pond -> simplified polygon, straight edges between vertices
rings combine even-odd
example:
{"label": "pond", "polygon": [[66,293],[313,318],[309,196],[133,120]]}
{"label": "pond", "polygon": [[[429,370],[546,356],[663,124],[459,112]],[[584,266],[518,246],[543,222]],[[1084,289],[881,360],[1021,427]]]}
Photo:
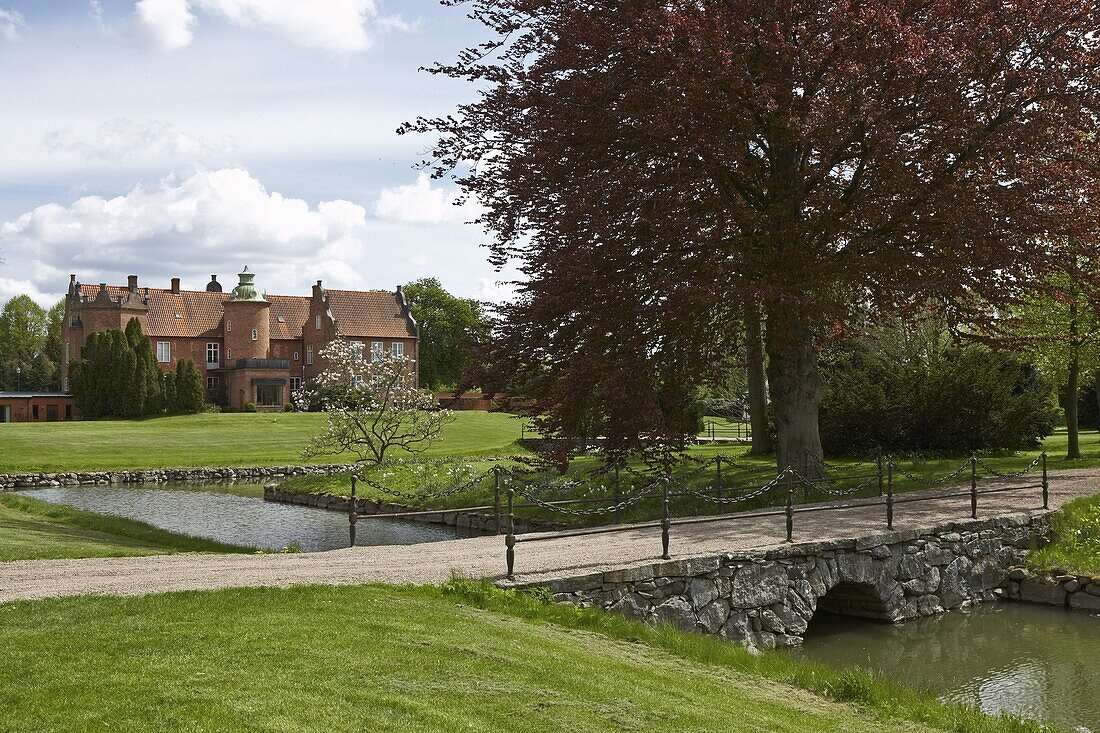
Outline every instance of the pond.
{"label": "pond", "polygon": [[859,667],[910,686],[931,689],[943,699],[971,704],[990,714],[1008,713],[1055,724],[1073,731],[1100,733],[1100,617],[1085,612],[1005,602],[895,625],[824,615],[814,619],[802,649],[794,653],[835,666]]}
{"label": "pond", "polygon": [[[349,540],[348,518],[345,513],[301,506],[280,504],[262,501],[262,484],[235,483],[204,485],[163,484],[147,485],[62,487],[20,491],[22,495],[83,510],[141,521],[165,530],[265,550],[279,550],[296,541],[303,552],[310,552],[346,548]],[[356,546],[409,544],[456,539],[454,527],[397,520],[360,521],[357,526]]]}

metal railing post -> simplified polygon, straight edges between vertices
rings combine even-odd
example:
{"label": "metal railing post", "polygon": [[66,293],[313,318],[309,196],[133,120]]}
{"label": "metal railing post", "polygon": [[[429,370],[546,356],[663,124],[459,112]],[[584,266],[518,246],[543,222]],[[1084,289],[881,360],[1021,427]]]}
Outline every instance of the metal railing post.
{"label": "metal railing post", "polygon": [[493,466],[494,478],[494,518],[495,534],[499,535],[501,532],[501,499],[500,495],[501,483],[501,470],[499,466]]}
{"label": "metal railing post", "polygon": [[[614,502],[617,507],[621,503],[621,487],[620,466],[617,462],[615,466],[614,477],[615,482],[614,491]],[[616,510],[615,515],[617,523],[622,523],[623,519],[622,507],[618,507]]]}
{"label": "metal railing post", "polygon": [[787,499],[785,511],[786,527],[786,540],[788,543],[793,542],[794,492],[792,471],[789,466],[786,471],[787,477]]}
{"label": "metal railing post", "polygon": [[971,513],[972,519],[978,519],[978,503],[977,480],[977,460],[976,455],[972,455],[970,460],[971,466],[971,489],[970,493],[971,505]]}
{"label": "metal railing post", "polygon": [[884,494],[884,471],[882,450],[880,446],[877,451],[876,461],[877,467],[878,496],[882,497]]}
{"label": "metal railing post", "polygon": [[509,487],[507,491],[507,524],[506,547],[507,579],[514,580],[515,545],[516,541],[515,536],[513,503],[515,492],[514,488]]}
{"label": "metal railing post", "polygon": [[670,477],[666,474],[663,483],[663,517],[661,525],[662,527],[662,559],[669,560],[670,556],[669,552],[671,519],[670,511],[669,492]]}
{"label": "metal railing post", "polygon": [[1042,488],[1043,508],[1044,510],[1049,508],[1049,487],[1047,461],[1047,455],[1045,451],[1041,454],[1042,470]]}
{"label": "metal railing post", "polygon": [[716,485],[717,493],[719,498],[724,498],[724,490],[722,478],[722,456],[717,456],[715,460],[716,462]]}
{"label": "metal railing post", "polygon": [[892,459],[887,466],[887,519],[888,529],[892,530],[894,523],[894,503],[893,480],[893,473],[894,465]]}
{"label": "metal railing post", "polygon": [[354,547],[356,539],[356,529],[357,517],[356,508],[357,486],[358,477],[353,474],[351,478],[351,493],[349,503],[349,534],[350,542],[349,547]]}

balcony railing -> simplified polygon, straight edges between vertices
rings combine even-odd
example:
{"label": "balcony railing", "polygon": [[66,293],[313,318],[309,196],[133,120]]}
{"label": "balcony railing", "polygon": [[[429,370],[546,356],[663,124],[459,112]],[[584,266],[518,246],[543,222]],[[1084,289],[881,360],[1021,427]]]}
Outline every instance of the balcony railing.
{"label": "balcony railing", "polygon": [[241,369],[289,369],[289,360],[285,359],[236,359],[236,368]]}

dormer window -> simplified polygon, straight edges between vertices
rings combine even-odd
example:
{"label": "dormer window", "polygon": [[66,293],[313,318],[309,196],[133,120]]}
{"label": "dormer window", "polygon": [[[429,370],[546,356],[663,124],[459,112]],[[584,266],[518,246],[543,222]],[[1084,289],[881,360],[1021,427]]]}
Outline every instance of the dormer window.
{"label": "dormer window", "polygon": [[281,316],[277,316],[276,318],[276,322],[279,323],[286,323],[285,318]]}

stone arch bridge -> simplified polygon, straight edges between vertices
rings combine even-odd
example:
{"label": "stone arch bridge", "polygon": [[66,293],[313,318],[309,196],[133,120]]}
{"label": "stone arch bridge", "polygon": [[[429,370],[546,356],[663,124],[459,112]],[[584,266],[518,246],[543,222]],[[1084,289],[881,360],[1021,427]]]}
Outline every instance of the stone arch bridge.
{"label": "stone arch bridge", "polygon": [[576,577],[540,581],[537,585],[548,586],[556,600],[596,606],[650,623],[666,622],[687,630],[697,630],[762,649],[799,645],[814,615],[819,611],[896,622],[999,599],[1009,594],[1009,570],[1023,560],[1028,550],[1049,536],[1050,512],[1009,514],[995,518],[945,524],[925,530],[892,531],[860,538],[792,544],[763,551],[740,551],[644,564]]}

